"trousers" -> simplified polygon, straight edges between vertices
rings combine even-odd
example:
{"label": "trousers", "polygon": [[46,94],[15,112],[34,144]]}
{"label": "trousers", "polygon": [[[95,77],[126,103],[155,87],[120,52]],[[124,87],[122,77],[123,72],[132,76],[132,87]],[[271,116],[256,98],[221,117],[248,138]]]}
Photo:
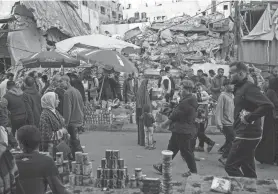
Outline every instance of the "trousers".
{"label": "trousers", "polygon": [[256,178],[257,178],[255,163],[255,150],[260,141],[260,139],[252,140],[239,139],[235,139],[232,144],[231,150],[230,151],[226,162],[225,169],[229,176],[241,177]]}
{"label": "trousers", "polygon": [[223,133],[225,137],[225,142],[223,146],[223,149],[224,151],[222,155],[223,158],[227,158],[231,149],[232,145],[233,142],[235,138],[235,134],[233,128],[233,126],[223,126]]}
{"label": "trousers", "polygon": [[173,152],[173,160],[179,151],[184,161],[186,162],[189,169],[191,173],[197,173],[197,169],[195,160],[194,151],[192,144],[192,142],[194,138],[195,137],[190,134],[182,134],[173,132],[169,141],[168,147],[167,149]]}

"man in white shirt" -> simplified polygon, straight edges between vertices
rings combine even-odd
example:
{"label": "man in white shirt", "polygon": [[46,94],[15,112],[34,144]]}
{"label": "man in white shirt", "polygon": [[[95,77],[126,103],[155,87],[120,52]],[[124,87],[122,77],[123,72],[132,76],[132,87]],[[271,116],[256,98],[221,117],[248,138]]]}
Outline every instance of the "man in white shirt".
{"label": "man in white shirt", "polygon": [[2,96],[0,96],[2,100],[2,97],[6,94],[7,86],[7,82],[9,81],[13,81],[14,75],[13,73],[8,73],[6,74],[6,78],[5,80],[1,82],[0,87],[0,94]]}

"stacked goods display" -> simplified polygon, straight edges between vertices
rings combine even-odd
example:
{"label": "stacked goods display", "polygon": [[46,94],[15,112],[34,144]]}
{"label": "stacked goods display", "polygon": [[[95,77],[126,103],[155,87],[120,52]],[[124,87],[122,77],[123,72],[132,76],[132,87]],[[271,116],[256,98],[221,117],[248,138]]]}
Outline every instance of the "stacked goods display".
{"label": "stacked goods display", "polygon": [[101,165],[97,170],[97,172],[96,187],[101,188],[121,189],[125,188],[129,180],[128,175],[128,170],[126,165],[125,167],[125,164],[124,159],[120,158],[120,151],[118,150],[106,150],[105,152],[105,156],[106,157],[101,160]]}
{"label": "stacked goods display", "polygon": [[172,181],[172,160],[173,152],[168,150],[166,150],[162,151],[163,160],[162,163],[162,175],[163,179],[162,188],[162,192],[165,194],[173,194]]}
{"label": "stacked goods display", "polygon": [[75,155],[75,162],[74,160],[71,164],[71,169],[72,173],[69,176],[69,182],[72,187],[79,186],[92,186],[93,184],[93,170],[92,163],[89,158],[88,153],[76,152]]}
{"label": "stacked goods display", "polygon": [[56,158],[55,163],[58,170],[60,176],[62,180],[63,184],[65,184],[69,183],[69,179],[70,169],[69,161],[68,160],[64,160],[63,152],[57,152],[56,154]]}

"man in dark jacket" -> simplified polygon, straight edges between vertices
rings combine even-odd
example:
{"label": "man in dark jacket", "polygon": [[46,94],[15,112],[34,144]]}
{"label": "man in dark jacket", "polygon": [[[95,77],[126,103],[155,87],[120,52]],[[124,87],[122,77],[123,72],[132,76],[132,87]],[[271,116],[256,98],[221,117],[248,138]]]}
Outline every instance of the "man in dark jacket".
{"label": "man in dark jacket", "polygon": [[[197,129],[195,124],[195,120],[197,115],[197,111],[198,103],[196,97],[192,93],[194,87],[194,83],[190,80],[186,80],[181,83],[181,96],[182,100],[180,102],[175,108],[169,117],[168,120],[162,123],[161,127],[166,128],[169,124],[169,129],[172,133],[168,146],[167,150],[174,152],[172,158],[174,158],[179,150],[182,157],[186,162],[190,171],[183,174],[183,176],[187,177],[192,173],[197,173],[197,169],[194,155],[193,151],[194,149],[192,145],[197,132]],[[158,172],[162,173],[162,164],[158,164],[153,166]]]}
{"label": "man in dark jacket", "polygon": [[262,133],[261,118],[271,111],[273,110],[273,105],[270,101],[260,90],[257,86],[247,80],[248,70],[247,66],[241,62],[235,62],[230,65],[231,83],[235,85],[234,96],[234,102],[235,106],[234,115],[234,122],[233,127],[235,131],[235,140],[234,140],[226,162],[225,169],[229,176],[257,178],[256,172],[254,158],[255,154],[255,150],[257,146],[261,139]]}
{"label": "man in dark jacket", "polygon": [[17,88],[14,81],[8,81],[7,84],[7,93],[5,94],[3,98],[5,98],[7,101],[8,102],[7,107],[10,113],[10,118],[11,122],[12,130],[13,135],[15,136],[15,134],[16,130],[25,125],[28,123],[33,123],[33,121],[29,120],[28,115],[31,114],[29,108],[29,112],[26,106],[27,103],[24,102],[23,91],[19,88]]}
{"label": "man in dark jacket", "polygon": [[27,76],[29,77],[26,77],[24,83],[25,87],[24,94],[24,100],[28,103],[32,110],[32,115],[34,123],[35,126],[39,127],[40,116],[42,111],[41,102],[41,96],[36,88],[35,79],[31,77]]}

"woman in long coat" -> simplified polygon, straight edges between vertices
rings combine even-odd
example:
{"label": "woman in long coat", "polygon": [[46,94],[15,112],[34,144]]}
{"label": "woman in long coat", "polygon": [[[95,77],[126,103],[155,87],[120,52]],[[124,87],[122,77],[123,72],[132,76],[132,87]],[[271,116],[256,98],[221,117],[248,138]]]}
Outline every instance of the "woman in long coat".
{"label": "woman in long coat", "polygon": [[274,105],[274,111],[269,113],[265,118],[264,123],[262,140],[261,141],[256,149],[255,157],[257,161],[262,162],[260,163],[274,164],[278,165],[278,78],[272,78],[269,82],[269,86],[267,91],[266,94],[267,96],[271,101]]}
{"label": "woman in long coat", "polygon": [[64,119],[56,109],[59,103],[58,95],[56,93],[52,92],[46,92],[41,99],[41,103],[43,110],[41,114],[40,119],[39,127],[41,134],[41,150],[46,152],[50,152],[54,156],[55,155],[55,151],[54,144],[58,144],[68,133],[65,127]]}
{"label": "woman in long coat", "polygon": [[140,118],[143,113],[143,106],[146,104],[150,106],[148,107],[152,107],[149,93],[147,88],[148,82],[148,80],[143,80],[137,92],[136,99],[136,121],[138,128],[138,144],[141,146],[145,146],[145,142],[144,127],[142,119],[140,119]]}

